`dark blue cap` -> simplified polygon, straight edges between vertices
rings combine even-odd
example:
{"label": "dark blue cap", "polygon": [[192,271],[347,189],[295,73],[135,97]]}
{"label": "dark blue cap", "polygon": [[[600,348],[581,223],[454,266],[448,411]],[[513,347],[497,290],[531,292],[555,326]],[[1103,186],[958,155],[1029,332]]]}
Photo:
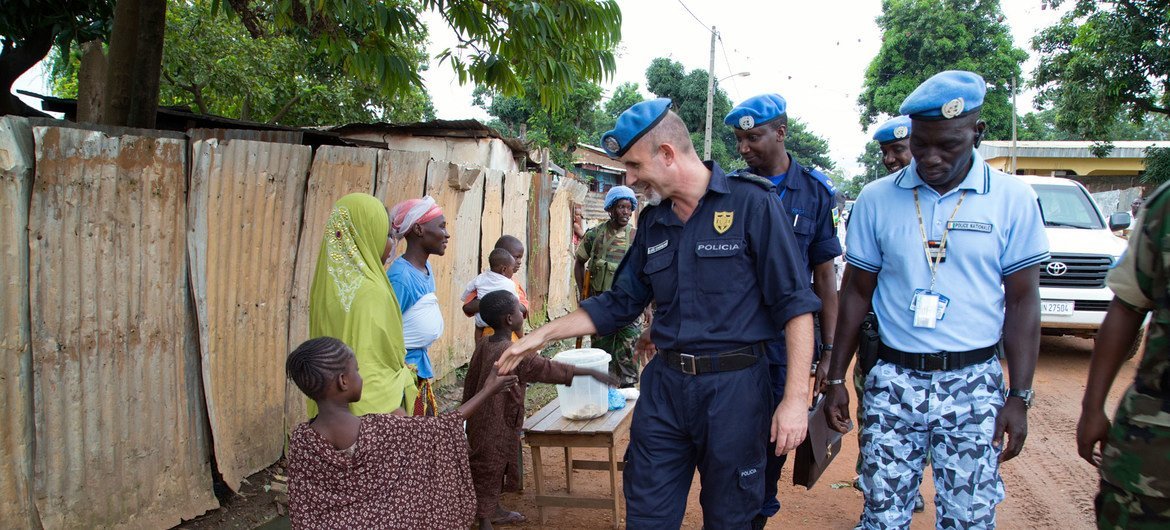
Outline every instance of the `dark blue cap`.
{"label": "dark blue cap", "polygon": [[965,71],[947,70],[934,75],[921,84],[903,101],[899,112],[916,120],[924,120],[929,121],[951,119],[967,115],[978,110],[982,106],[986,92],[986,84],[982,77],[972,72]]}
{"label": "dark blue cap", "polygon": [[885,122],[874,131],[873,139],[882,145],[899,141],[909,138],[912,128],[912,120],[907,116],[899,116]]}
{"label": "dark blue cap", "polygon": [[784,116],[786,112],[786,100],[778,94],[764,94],[747,99],[732,109],[723,120],[726,125],[743,130],[748,130],[765,124]]}
{"label": "dark blue cap", "polygon": [[672,100],[667,97],[637,103],[626,110],[619,116],[613,129],[604,133],[601,138],[601,146],[610,156],[621,157],[645,134],[654,127],[664,118],[671,108]]}

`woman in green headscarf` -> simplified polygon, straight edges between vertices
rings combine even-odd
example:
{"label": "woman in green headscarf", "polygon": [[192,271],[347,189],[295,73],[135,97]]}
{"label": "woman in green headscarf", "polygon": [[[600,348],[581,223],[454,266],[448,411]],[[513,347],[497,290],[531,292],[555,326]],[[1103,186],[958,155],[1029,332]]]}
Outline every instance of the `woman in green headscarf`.
{"label": "woman in green headscarf", "polygon": [[[406,364],[402,317],[397,300],[382,266],[389,251],[389,220],[386,208],[379,200],[369,194],[355,193],[343,197],[335,203],[326,226],[310,294],[309,330],[311,339],[326,336],[340,339],[354,351],[364,386],[360,401],[350,404],[350,410],[356,415],[391,412],[414,402],[417,392],[414,371]],[[308,400],[309,417],[317,415],[315,402]]]}

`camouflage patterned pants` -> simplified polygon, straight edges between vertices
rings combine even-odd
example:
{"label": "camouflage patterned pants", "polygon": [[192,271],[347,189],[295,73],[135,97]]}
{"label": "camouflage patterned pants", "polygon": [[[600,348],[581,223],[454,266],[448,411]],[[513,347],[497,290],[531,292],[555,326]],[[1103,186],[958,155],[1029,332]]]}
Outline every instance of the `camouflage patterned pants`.
{"label": "camouflage patterned pants", "polygon": [[1170,498],[1153,497],[1132,493],[1102,480],[1100,484],[1100,491],[1096,497],[1095,502],[1097,517],[1097,528],[1102,529],[1130,529],[1137,530],[1170,528]]}
{"label": "camouflage patterned pants", "polygon": [[866,378],[864,401],[865,417],[861,434],[863,464],[860,479],[865,505],[859,529],[909,528],[914,501],[920,485],[924,466],[929,452],[937,491],[935,499],[937,528],[995,528],[995,507],[1004,497],[1004,487],[998,472],[999,450],[991,444],[996,416],[1004,401],[1002,368],[996,358],[986,362],[947,372],[921,372],[880,361]]}
{"label": "camouflage patterned pants", "polygon": [[639,378],[639,369],[634,355],[636,342],[642,331],[639,321],[619,329],[615,334],[603,336],[592,336],[591,341],[591,347],[602,349],[611,354],[609,371],[611,375],[619,379],[622,387],[632,387],[638,384]]}

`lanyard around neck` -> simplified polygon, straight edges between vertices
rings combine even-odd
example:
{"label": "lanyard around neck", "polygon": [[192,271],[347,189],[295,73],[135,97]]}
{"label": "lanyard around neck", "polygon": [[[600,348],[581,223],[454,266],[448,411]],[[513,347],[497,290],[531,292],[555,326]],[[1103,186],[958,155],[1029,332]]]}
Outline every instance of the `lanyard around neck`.
{"label": "lanyard around neck", "polygon": [[959,200],[951,214],[944,229],[937,254],[932,258],[929,246],[929,239],[927,235],[919,201],[918,187],[913,189],[915,204],[924,251],[930,267],[931,277],[930,290],[933,292],[937,275],[937,269],[942,260],[945,253],[951,223],[955,217],[963,201],[968,190],[962,190]]}

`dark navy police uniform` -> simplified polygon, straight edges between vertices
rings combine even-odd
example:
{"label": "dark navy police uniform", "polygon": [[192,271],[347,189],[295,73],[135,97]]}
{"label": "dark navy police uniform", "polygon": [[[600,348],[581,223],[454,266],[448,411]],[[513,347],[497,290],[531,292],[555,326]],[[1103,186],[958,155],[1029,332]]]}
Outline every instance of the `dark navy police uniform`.
{"label": "dark navy police uniform", "polygon": [[747,528],[763,502],[766,442],[759,433],[768,431],[774,409],[767,363],[758,361],[763,348],[792,317],[820,310],[820,302],[810,288],[808,270],[800,258],[795,237],[785,224],[791,222],[767,181],[749,176],[729,177],[715,163],[707,162],[712,174],[707,192],[685,225],[672,211],[670,199],[646,209],[639,218],[635,240],[617,272],[612,290],[581,303],[601,335],[608,334],[634,320],[651,301],[657,305],[651,335],[660,352],[643,370],[640,396],[634,414],[624,476],[628,528],[679,528],[696,465],[701,475],[705,529]]}
{"label": "dark navy police uniform", "polygon": [[[831,180],[821,172],[801,165],[788,153],[789,166],[784,174],[765,177],[774,184],[795,237],[806,275],[811,275],[814,267],[834,259],[843,253],[833,220],[835,189]],[[736,106],[723,120],[726,125],[743,130],[750,130],[786,116],[786,100],[778,94],[762,94],[748,99]],[[774,406],[778,406],[784,395],[788,368],[785,336],[782,327],[776,336],[767,346],[771,384]],[[777,485],[786,456],[776,457],[773,444],[769,444],[768,461],[765,476],[765,501],[759,513],[765,517],[773,517],[779,510],[780,504],[777,498]],[[742,169],[736,174],[749,173],[752,169]],[[819,347],[815,347],[814,360],[819,353]],[[814,342],[818,341],[819,333],[814,333]],[[770,431],[764,431],[765,438],[770,437]]]}

